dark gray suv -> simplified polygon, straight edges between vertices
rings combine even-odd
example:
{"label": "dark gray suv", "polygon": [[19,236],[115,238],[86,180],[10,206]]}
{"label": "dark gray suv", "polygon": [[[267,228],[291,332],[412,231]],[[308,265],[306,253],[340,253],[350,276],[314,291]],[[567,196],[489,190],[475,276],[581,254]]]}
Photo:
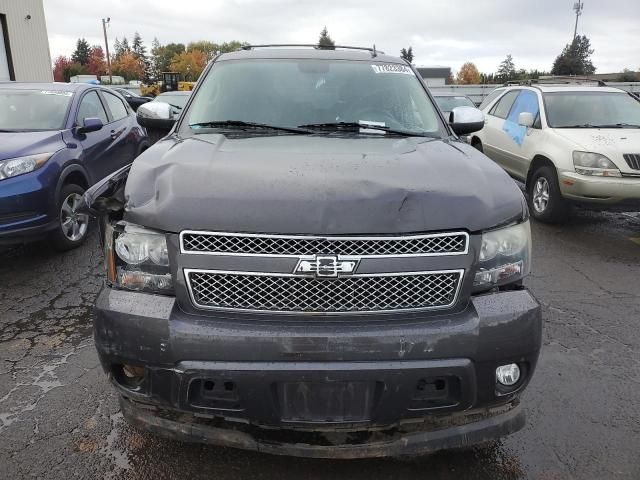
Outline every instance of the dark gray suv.
{"label": "dark gray suv", "polygon": [[123,414],[131,424],[168,436],[277,454],[344,458],[412,454],[470,445],[514,432],[525,424],[519,397],[533,375],[541,344],[541,308],[522,282],[530,269],[531,237],[524,195],[503,170],[456,136],[482,128],[482,114],[472,107],[456,107],[446,123],[414,67],[401,60],[369,49],[248,48],[218,57],[209,64],[178,121],[171,120],[170,109],[150,103],[139,108],[139,121],[148,128],[170,128],[169,133],[132,164],[86,193],[85,200],[102,220],[107,281],[96,303],[95,340],[102,365],[120,394]]}

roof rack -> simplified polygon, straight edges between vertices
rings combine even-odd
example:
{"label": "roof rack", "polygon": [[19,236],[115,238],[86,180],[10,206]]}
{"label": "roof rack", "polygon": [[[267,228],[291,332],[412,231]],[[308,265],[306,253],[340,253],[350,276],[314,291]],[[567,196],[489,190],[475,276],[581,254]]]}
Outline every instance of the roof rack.
{"label": "roof rack", "polygon": [[605,82],[601,80],[590,78],[586,76],[560,75],[556,76],[543,76],[539,77],[538,82],[540,84],[573,84],[588,83],[595,84],[598,86],[606,86]]}
{"label": "roof rack", "polygon": [[250,50],[258,48],[271,48],[294,47],[299,47],[312,48],[321,50],[326,49],[326,50],[343,49],[365,51],[371,52],[372,57],[375,57],[379,54],[383,54],[385,53],[376,49],[375,45],[371,48],[364,47],[360,47],[337,45],[329,47],[323,47],[316,44],[261,44],[259,45],[247,45],[243,46],[238,50]]}
{"label": "roof rack", "polygon": [[503,86],[507,87],[510,86],[516,86],[527,85],[531,85],[532,81],[533,80],[519,80],[517,81],[508,81],[504,82]]}
{"label": "roof rack", "polygon": [[603,87],[608,85],[603,81],[586,77],[568,76],[543,76],[536,79],[531,79],[512,81],[508,81],[503,84],[505,87],[510,86],[522,86],[545,85],[560,85],[583,84],[592,84]]}

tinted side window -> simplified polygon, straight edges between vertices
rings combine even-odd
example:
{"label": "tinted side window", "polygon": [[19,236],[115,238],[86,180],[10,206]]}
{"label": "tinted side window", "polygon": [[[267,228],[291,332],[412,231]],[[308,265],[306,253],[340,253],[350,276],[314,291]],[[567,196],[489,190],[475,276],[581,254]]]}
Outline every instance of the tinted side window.
{"label": "tinted side window", "polygon": [[516,98],[519,94],[521,90],[513,90],[506,93],[497,103],[491,110],[490,114],[503,119],[506,119],[513,104]]}
{"label": "tinted side window", "polygon": [[107,92],[103,92],[103,95],[107,103],[109,109],[113,117],[114,121],[120,120],[128,116],[128,112],[123,102],[119,98],[112,94]]}
{"label": "tinted side window", "polygon": [[[518,96],[513,105],[512,109],[508,115],[508,119],[516,123],[517,123],[519,114],[523,112],[528,112],[532,114],[534,118],[534,121],[539,118],[539,102],[536,93],[530,90],[523,90]],[[541,128],[536,126],[534,122],[534,128],[539,128]]]}
{"label": "tinted side window", "polygon": [[86,94],[81,101],[78,111],[77,118],[77,124],[82,125],[86,118],[100,118],[104,124],[108,123],[107,115],[103,105],[96,91],[94,90]]}

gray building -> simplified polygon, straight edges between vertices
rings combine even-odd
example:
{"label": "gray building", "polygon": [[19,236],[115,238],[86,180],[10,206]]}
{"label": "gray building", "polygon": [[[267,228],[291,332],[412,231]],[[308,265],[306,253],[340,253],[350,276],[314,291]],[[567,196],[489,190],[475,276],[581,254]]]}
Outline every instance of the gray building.
{"label": "gray building", "polygon": [[0,81],[13,80],[21,82],[53,82],[52,66],[43,4],[43,0],[0,0]]}
{"label": "gray building", "polygon": [[451,67],[435,66],[430,67],[417,67],[418,72],[422,77],[427,85],[428,86],[444,86],[447,80],[451,74]]}

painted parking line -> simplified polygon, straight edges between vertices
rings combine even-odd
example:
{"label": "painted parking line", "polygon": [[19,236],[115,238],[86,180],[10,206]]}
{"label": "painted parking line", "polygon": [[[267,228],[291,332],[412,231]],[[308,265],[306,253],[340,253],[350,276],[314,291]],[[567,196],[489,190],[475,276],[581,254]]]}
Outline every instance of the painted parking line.
{"label": "painted parking line", "polygon": [[629,237],[629,241],[630,240],[635,243],[639,245],[640,245],[640,237]]}

